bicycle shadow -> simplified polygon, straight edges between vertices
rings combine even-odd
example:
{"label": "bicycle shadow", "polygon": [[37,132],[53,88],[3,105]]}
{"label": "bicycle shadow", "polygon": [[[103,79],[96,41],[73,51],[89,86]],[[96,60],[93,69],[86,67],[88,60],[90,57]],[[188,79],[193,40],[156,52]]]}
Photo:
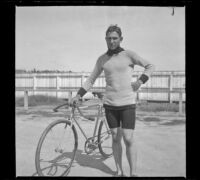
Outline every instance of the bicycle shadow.
{"label": "bicycle shadow", "polygon": [[75,161],[73,167],[76,163],[79,164],[81,166],[89,167],[92,168],[97,169],[108,174],[114,175],[117,172],[115,171],[114,171],[103,162],[104,160],[105,162],[105,158],[102,157],[102,155],[94,154],[90,155],[86,154],[82,154],[85,152],[83,151],[78,149],[76,153]]}
{"label": "bicycle shadow", "polygon": [[[90,155],[86,154],[82,154],[85,152],[83,151],[78,149],[76,152],[75,160],[74,161],[71,168],[77,164],[81,166],[89,167],[92,168],[97,169],[108,174],[114,175],[117,172],[115,171],[114,171],[107,166],[103,161],[105,161],[105,157],[104,159],[101,154],[94,154]],[[63,155],[62,156],[66,158],[66,157],[71,158],[71,154],[70,153],[66,153]],[[51,165],[46,167],[41,170],[45,170],[51,168],[54,164]],[[31,175],[33,176],[38,176],[38,173],[36,172]],[[60,156],[56,158],[59,159],[61,159],[61,156]],[[58,160],[54,159],[55,162],[58,162],[56,161]],[[69,170],[67,174],[70,173],[70,170]],[[59,164],[55,164],[58,166],[59,166]]]}
{"label": "bicycle shadow", "polygon": [[[66,169],[67,171],[66,170],[65,175],[68,175],[70,168],[70,163],[63,163],[62,161],[66,160],[67,158],[72,159],[73,157],[73,152],[67,152],[63,153],[60,155],[50,160],[49,160],[45,162],[48,162],[51,164],[46,167],[41,168],[40,170],[44,172],[49,170],[48,175],[52,176],[56,175],[57,171],[58,168],[61,167],[68,168]],[[36,172],[31,175],[33,176],[38,176],[38,172],[36,170]],[[52,173],[51,171],[54,167],[54,172],[53,174],[49,174],[50,172]],[[44,162],[46,161],[44,161],[42,161]],[[46,174],[45,172],[44,174]]]}

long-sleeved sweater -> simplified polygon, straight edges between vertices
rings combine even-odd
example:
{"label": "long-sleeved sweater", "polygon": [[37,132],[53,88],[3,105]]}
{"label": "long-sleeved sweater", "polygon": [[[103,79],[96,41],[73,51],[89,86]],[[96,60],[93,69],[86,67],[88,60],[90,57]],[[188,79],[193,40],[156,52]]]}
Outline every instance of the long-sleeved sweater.
{"label": "long-sleeved sweater", "polygon": [[126,51],[121,51],[121,52],[112,56],[109,56],[105,53],[99,57],[93,70],[91,74],[83,84],[83,88],[87,91],[92,87],[95,81],[100,74],[104,71],[106,83],[106,88],[105,95],[103,101],[103,103],[108,105],[115,106],[122,106],[126,105],[135,104],[136,102],[136,94],[133,90],[132,85],[131,87],[132,75],[132,71],[135,65],[138,65],[144,67],[144,72],[142,73],[146,75],[149,77],[154,70],[154,65],[150,64],[150,63],[139,56],[134,52],[129,50],[124,50]]}

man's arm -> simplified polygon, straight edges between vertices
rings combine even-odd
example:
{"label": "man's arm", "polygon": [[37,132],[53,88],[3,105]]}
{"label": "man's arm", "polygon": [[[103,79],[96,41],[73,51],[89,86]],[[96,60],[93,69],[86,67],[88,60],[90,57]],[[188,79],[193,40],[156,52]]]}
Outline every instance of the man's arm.
{"label": "man's arm", "polygon": [[145,68],[144,69],[144,70],[142,74],[139,78],[138,81],[143,84],[147,82],[150,76],[155,69],[155,66],[135,53],[135,52],[129,50],[128,49],[127,54],[131,59],[134,65],[138,65]]}
{"label": "man's arm", "polygon": [[103,69],[102,67],[101,58],[98,58],[98,59],[92,72],[85,82],[84,82],[83,86],[78,90],[80,91],[78,91],[76,96],[79,97],[79,98],[84,96],[87,92],[93,85],[98,76],[102,73]]}

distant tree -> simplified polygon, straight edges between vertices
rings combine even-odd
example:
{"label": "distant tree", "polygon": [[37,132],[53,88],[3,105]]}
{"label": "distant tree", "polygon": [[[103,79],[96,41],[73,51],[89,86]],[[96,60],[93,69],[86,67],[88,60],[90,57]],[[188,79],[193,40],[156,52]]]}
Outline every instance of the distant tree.
{"label": "distant tree", "polygon": [[36,69],[34,68],[32,72],[35,73],[36,73]]}

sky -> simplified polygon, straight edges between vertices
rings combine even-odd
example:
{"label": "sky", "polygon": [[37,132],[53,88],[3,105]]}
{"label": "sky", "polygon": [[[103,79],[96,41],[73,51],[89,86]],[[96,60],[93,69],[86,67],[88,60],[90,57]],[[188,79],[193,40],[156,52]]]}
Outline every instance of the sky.
{"label": "sky", "polygon": [[[172,15],[172,7],[163,7],[109,6],[37,6],[33,7],[16,7],[15,34],[15,68],[29,70],[35,69],[40,70],[56,70],[80,72],[91,72],[93,69],[98,57],[108,50],[105,39],[105,32],[109,25],[116,24],[121,28],[123,39],[121,47],[131,50],[155,65],[157,71],[165,70],[170,71],[174,70],[185,71],[185,7],[174,7],[174,15]],[[144,69],[136,66],[135,71]]]}

